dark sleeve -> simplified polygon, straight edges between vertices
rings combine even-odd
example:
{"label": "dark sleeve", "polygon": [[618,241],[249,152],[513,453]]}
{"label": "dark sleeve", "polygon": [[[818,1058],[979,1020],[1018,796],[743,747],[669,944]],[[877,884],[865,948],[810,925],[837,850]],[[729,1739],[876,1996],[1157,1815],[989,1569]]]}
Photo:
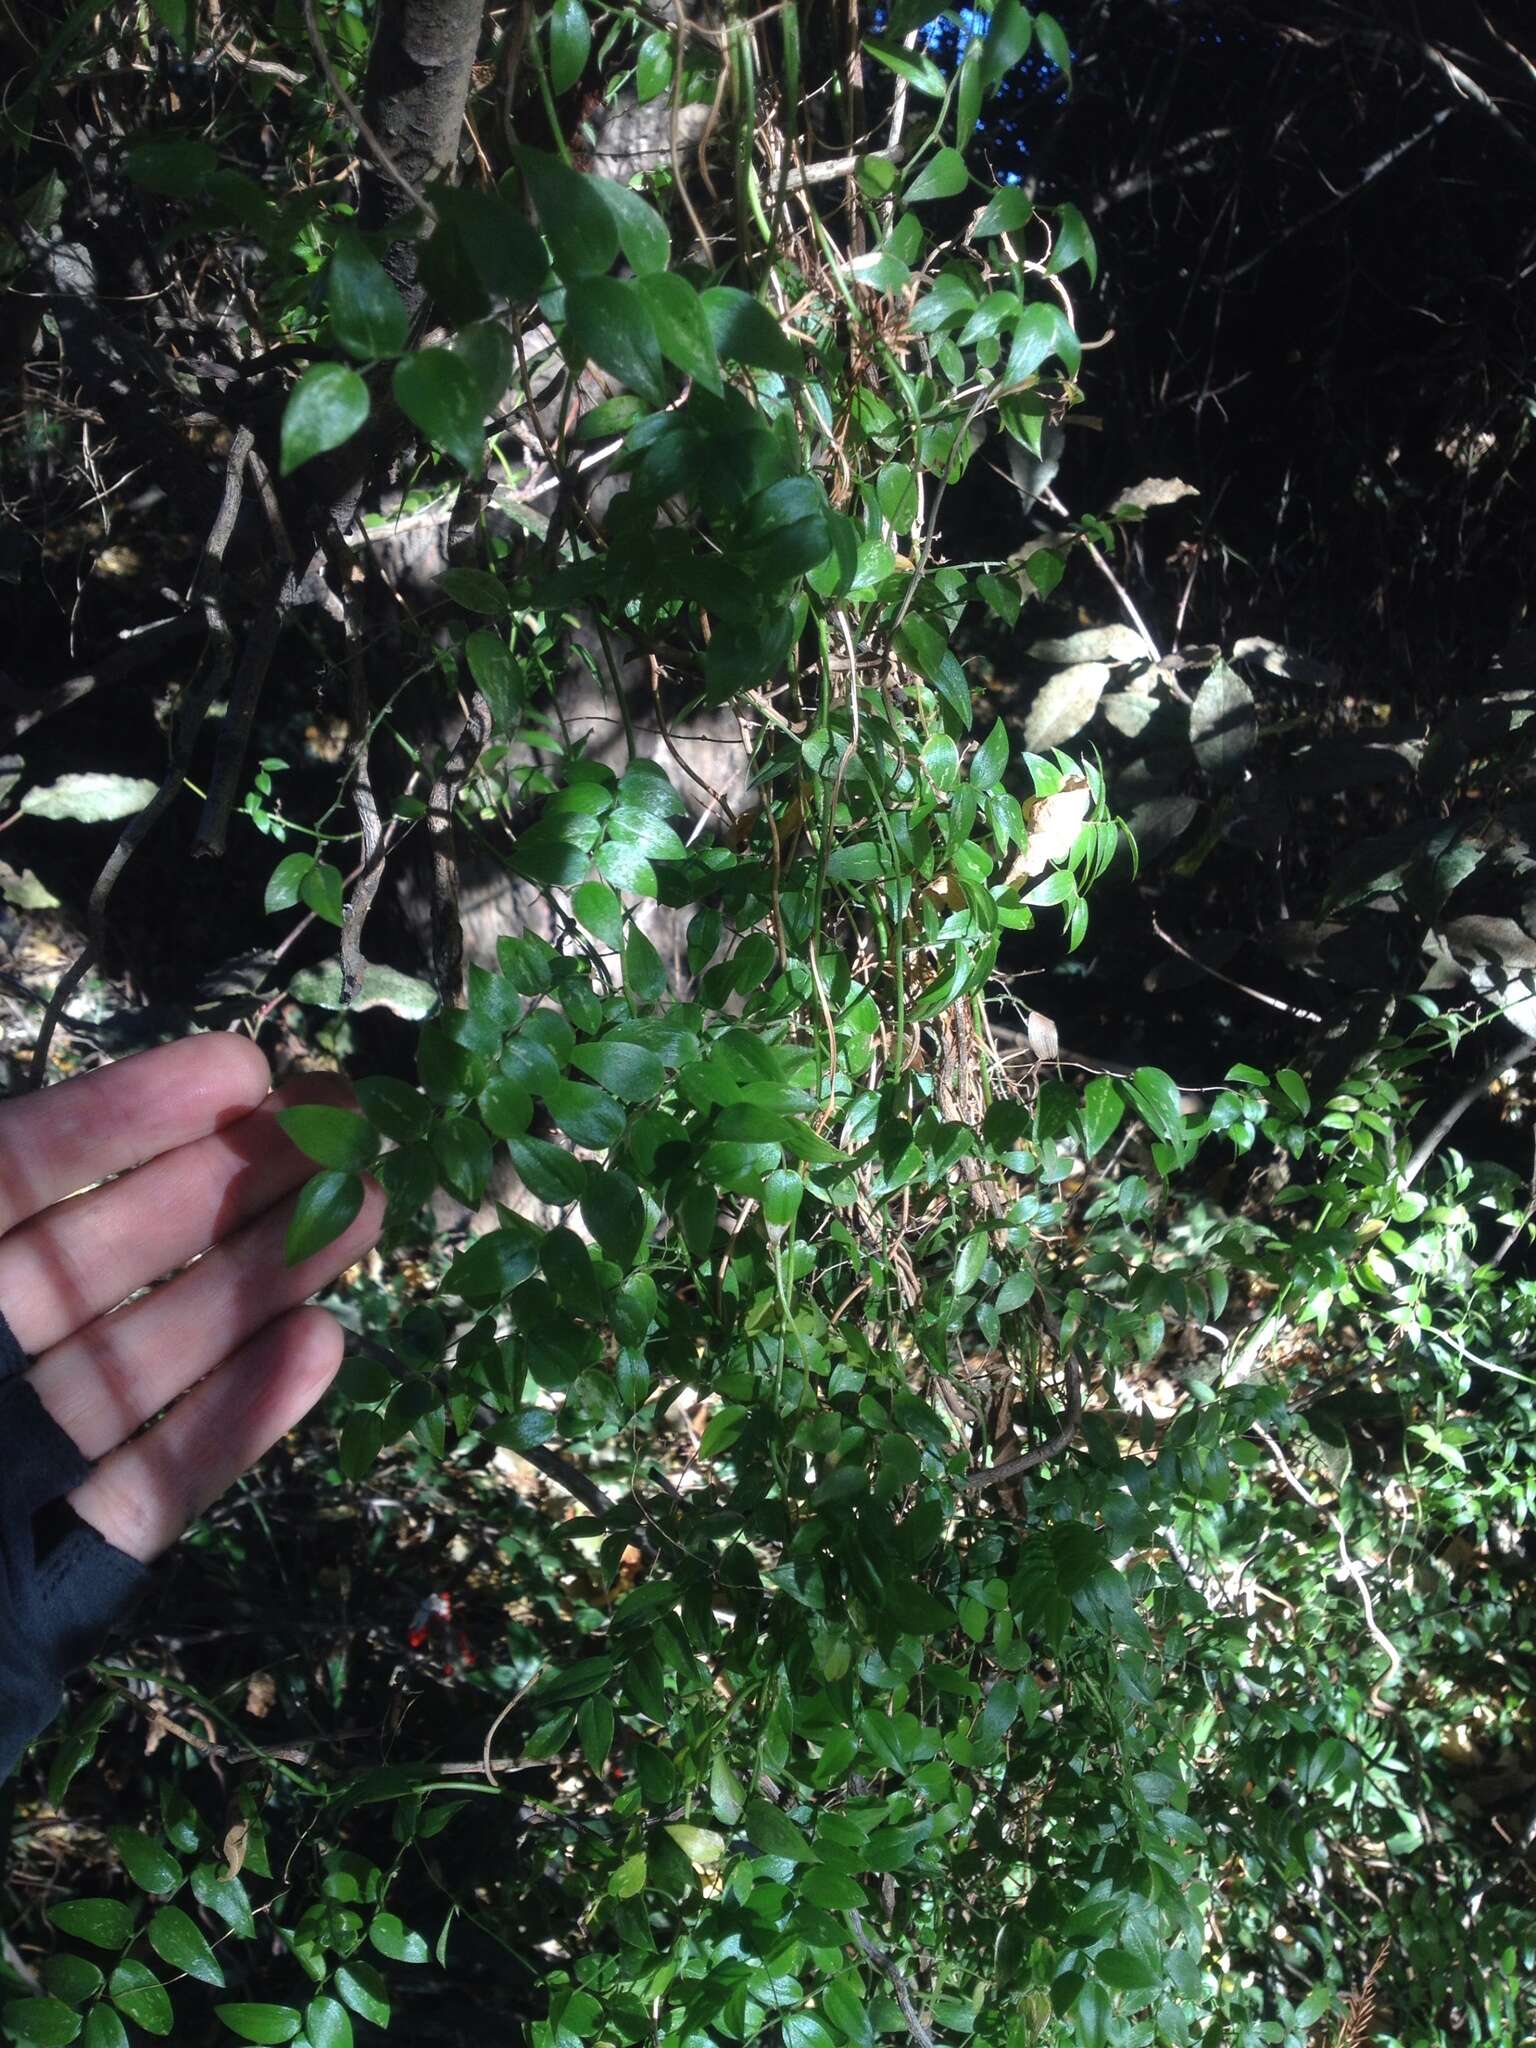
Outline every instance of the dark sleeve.
{"label": "dark sleeve", "polygon": [[0,1780],[7,1776],[28,1744],[58,1713],[64,1676],[94,1655],[111,1623],[120,1617],[147,1580],[147,1570],[74,1515],[64,1498],[90,1473],[90,1464],[44,1408],[23,1372],[28,1360],[0,1314]]}

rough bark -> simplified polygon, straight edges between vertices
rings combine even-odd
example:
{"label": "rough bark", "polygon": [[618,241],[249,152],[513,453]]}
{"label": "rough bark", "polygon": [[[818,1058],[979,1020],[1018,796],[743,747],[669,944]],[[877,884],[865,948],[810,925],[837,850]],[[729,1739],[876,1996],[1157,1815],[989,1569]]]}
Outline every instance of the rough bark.
{"label": "rough bark", "polygon": [[[382,0],[365,85],[364,116],[394,170],[365,150],[360,212],[364,226],[377,229],[406,218],[415,205],[406,186],[420,193],[428,184],[452,175],[482,20],[482,0]],[[416,281],[416,243],[408,240],[395,243],[385,261],[414,313],[423,295]]]}

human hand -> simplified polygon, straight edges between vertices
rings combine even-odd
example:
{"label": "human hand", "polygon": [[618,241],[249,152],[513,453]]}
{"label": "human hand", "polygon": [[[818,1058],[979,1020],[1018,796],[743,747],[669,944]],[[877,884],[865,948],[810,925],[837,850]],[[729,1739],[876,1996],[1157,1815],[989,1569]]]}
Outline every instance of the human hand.
{"label": "human hand", "polygon": [[[277,1124],[277,1111],[303,1102],[347,1103],[347,1090],[327,1076],[305,1077],[271,1093],[267,1062],[249,1040],[206,1034],[137,1055],[85,1076],[0,1105],[0,1308],[31,1363],[26,1375],[43,1406],[95,1468],[68,1497],[78,1516],[129,1557],[148,1563],[322,1396],[342,1360],[343,1332],[331,1314],[302,1303],[368,1249],[383,1222],[384,1196],[370,1181],[360,1213],[341,1237],[292,1269],[284,1265],[284,1236],[295,1192],[315,1169]],[[128,1298],[169,1273],[176,1275],[137,1300]]]}

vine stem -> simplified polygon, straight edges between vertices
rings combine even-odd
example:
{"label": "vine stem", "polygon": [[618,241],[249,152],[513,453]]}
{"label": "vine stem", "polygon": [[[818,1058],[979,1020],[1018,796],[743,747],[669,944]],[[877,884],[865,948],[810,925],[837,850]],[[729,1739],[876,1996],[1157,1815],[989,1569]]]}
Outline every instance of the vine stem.
{"label": "vine stem", "polygon": [[[809,965],[829,1039],[829,1076],[828,1101],[818,1121],[817,1130],[826,1128],[836,1105],[838,1061],[836,1030],[820,968],[814,932],[819,929],[835,820],[847,768],[860,743],[860,717],[857,664],[851,657],[849,675],[850,736],[840,755],[825,810],[810,941],[808,948]],[[823,677],[830,705],[831,671],[824,621],[819,623]],[[853,650],[849,636],[850,658]]]}
{"label": "vine stem", "polygon": [[920,2048],[936,2048],[934,2037],[918,2012],[909,1984],[903,1973],[886,1952],[868,1938],[859,1909],[850,1909],[849,1920],[857,1943],[865,1955],[887,1978],[901,2010],[911,2039]]}
{"label": "vine stem", "polygon": [[1286,1483],[1299,1500],[1326,1521],[1335,1535],[1342,1574],[1353,1584],[1360,1599],[1367,1631],[1388,1659],[1389,1671],[1370,1689],[1369,1700],[1378,1714],[1388,1710],[1379,1697],[1381,1687],[1401,1677],[1404,1662],[1396,1647],[1380,1628],[1376,1618],[1373,1601],[1363,1569],[1349,1552],[1341,1517],[1317,1499],[1294,1472],[1277,1440],[1259,1424],[1253,1424],[1253,1433],[1268,1450]]}

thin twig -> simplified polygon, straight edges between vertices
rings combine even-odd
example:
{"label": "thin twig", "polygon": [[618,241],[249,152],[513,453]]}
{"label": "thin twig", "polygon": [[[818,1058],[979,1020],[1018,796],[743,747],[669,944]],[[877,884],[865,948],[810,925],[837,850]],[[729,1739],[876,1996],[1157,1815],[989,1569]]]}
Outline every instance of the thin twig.
{"label": "thin twig", "polygon": [[[231,528],[240,503],[239,471],[248,472],[256,486],[268,521],[276,567],[264,606],[250,632],[237,669],[230,702],[217,740],[208,789],[194,841],[194,853],[201,856],[222,856],[257,707],[287,613],[298,602],[300,585],[292,573],[292,548],[268,470],[256,450],[250,430],[241,427],[232,440],[227,474],[225,507],[219,518]],[[225,532],[215,559],[206,548],[199,570],[199,584],[207,577],[211,558],[221,567]],[[203,592],[205,606],[214,603],[212,592]]]}
{"label": "thin twig", "polygon": [[860,1912],[856,1908],[849,1911],[850,1924],[859,1947],[889,1981],[911,2038],[918,2048],[936,2048],[934,2038],[918,2011],[907,1979],[889,1955],[868,1938]]}
{"label": "thin twig", "polygon": [[287,614],[298,592],[290,564],[283,564],[275,571],[266,597],[245,641],[230,695],[230,703],[219,732],[208,789],[194,840],[194,854],[216,858],[224,853],[228,826],[238,793],[258,703],[267,678]]}
{"label": "thin twig", "polygon": [[1202,960],[1166,931],[1154,912],[1152,919],[1153,929],[1157,936],[1177,954],[1209,977],[1275,1010],[1313,1024],[1320,1024],[1325,1021],[1319,1013],[1298,1005],[1294,1005],[1249,986]]}
{"label": "thin twig", "polygon": [[[369,757],[371,717],[363,637],[356,614],[356,598],[349,578],[338,571],[350,567],[343,537],[333,527],[328,550],[344,594],[349,693],[348,710],[352,756],[351,773],[354,807],[359,821],[363,868],[344,907],[340,946],[342,975],[341,1006],[347,1010],[362,992],[367,968],[361,951],[363,930],[385,870],[377,858],[382,828],[371,780]],[[365,574],[377,573],[371,549],[365,557]]]}
{"label": "thin twig", "polygon": [[[1083,537],[1080,542],[1095,566],[1114,592],[1132,626],[1142,640],[1150,659],[1155,663],[1162,661],[1158,646],[1134,602],[1109,563],[1095,543]],[[1041,501],[1061,517],[1071,517],[1068,509],[1052,488],[1048,487],[1039,493]],[[1174,695],[1184,694],[1175,688]]]}
{"label": "thin twig", "polygon": [[1081,1376],[1074,1353],[1069,1347],[1061,1353],[1066,1397],[1059,1428],[1046,1441],[1015,1458],[986,1467],[976,1468],[966,1474],[961,1483],[964,1490],[974,1492],[1014,1479],[1059,1455],[1075,1437],[1081,1420],[1082,1406]]}
{"label": "thin twig", "polygon": [[1421,46],[1421,53],[1430,64],[1444,75],[1458,94],[1472,102],[1501,128],[1512,142],[1527,155],[1536,156],[1536,146],[1510,119],[1482,86],[1435,45],[1426,41]]}
{"label": "thin twig", "polygon": [[1453,1099],[1412,1152],[1403,1170],[1402,1185],[1406,1189],[1411,1187],[1429,1160],[1462,1117],[1487,1091],[1500,1075],[1536,1056],[1536,1040],[1528,1039],[1520,1046],[1500,1054]]}
{"label": "thin twig", "polygon": [[1379,1627],[1370,1590],[1362,1568],[1349,1552],[1341,1518],[1316,1498],[1294,1472],[1277,1441],[1261,1425],[1253,1424],[1253,1433],[1268,1449],[1283,1477],[1297,1498],[1326,1521],[1335,1534],[1342,1572],[1353,1584],[1360,1598],[1367,1631],[1389,1660],[1389,1670],[1370,1690],[1369,1698],[1378,1712],[1386,1710],[1378,1696],[1381,1687],[1401,1677],[1403,1661],[1395,1646]]}
{"label": "thin twig", "polygon": [[[866,151],[818,161],[809,165],[794,164],[784,173],[785,192],[801,190],[855,174],[872,155],[898,163],[904,159],[905,151],[899,148],[887,148],[877,152]],[[905,80],[898,87],[898,92],[906,92]]]}
{"label": "thin twig", "polygon": [[683,170],[680,139],[680,116],[684,86],[685,33],[688,21],[684,0],[673,0],[676,19],[673,84],[669,112],[669,153],[675,191],[680,196],[703,255],[704,268],[715,269],[715,260],[711,238],[695,206],[688,180]]}
{"label": "thin twig", "polygon": [[1536,1212],[1536,1151],[1533,1151],[1533,1164],[1529,1183],[1530,1197],[1525,1207],[1496,1250],[1490,1262],[1493,1267],[1498,1268],[1507,1257]]}
{"label": "thin twig", "polygon": [[1238,264],[1208,281],[1208,285],[1223,287],[1246,275],[1274,254],[1275,250],[1297,236],[1306,233],[1320,221],[1355,197],[1396,162],[1437,130],[1455,112],[1455,108],[1445,107],[1438,110],[1429,122],[1411,136],[1381,154],[1368,166],[1354,186],[1336,194],[1309,214],[1293,219],[1285,229],[1268,237],[1261,248]]}

